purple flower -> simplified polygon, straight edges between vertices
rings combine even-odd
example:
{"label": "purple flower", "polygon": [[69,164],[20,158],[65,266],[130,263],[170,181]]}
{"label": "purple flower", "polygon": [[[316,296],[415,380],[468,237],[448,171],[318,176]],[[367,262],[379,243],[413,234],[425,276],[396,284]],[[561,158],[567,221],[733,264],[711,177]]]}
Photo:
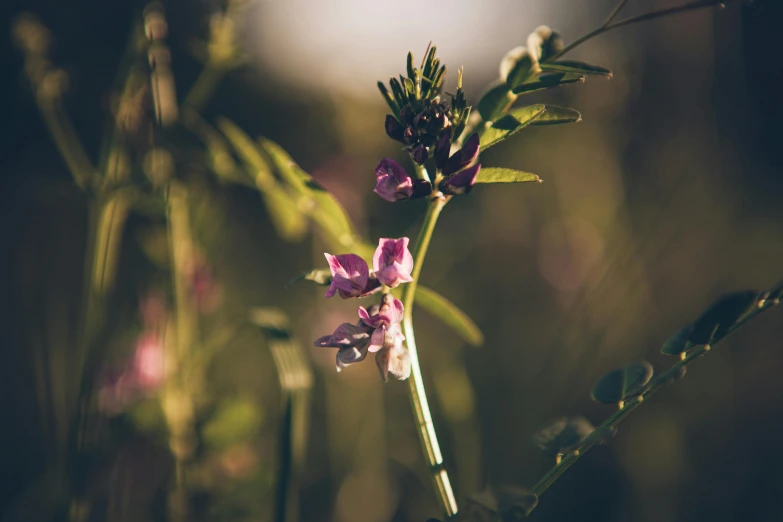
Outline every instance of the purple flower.
{"label": "purple flower", "polygon": [[361,322],[374,329],[370,340],[369,351],[375,353],[391,343],[404,340],[404,337],[399,328],[399,324],[403,318],[403,303],[389,294],[384,294],[381,305],[376,310],[374,306],[370,311],[360,306],[358,312]]}
{"label": "purple flower", "polygon": [[385,158],[380,161],[375,170],[377,183],[374,191],[384,199],[391,202],[408,199],[413,195],[413,180],[399,164],[390,158]]}
{"label": "purple flower", "polygon": [[387,115],[385,122],[385,130],[388,136],[394,140],[400,142],[405,142],[403,137],[405,129],[393,115]]}
{"label": "purple flower", "polygon": [[442,181],[439,185],[439,190],[445,194],[450,195],[457,195],[469,193],[471,191],[481,167],[481,164],[476,164],[470,167],[450,176]]}
{"label": "purple flower", "polygon": [[384,382],[388,382],[389,373],[398,380],[405,380],[410,376],[411,368],[410,356],[407,350],[403,348],[401,343],[397,343],[386,347],[376,353],[375,360],[381,376]]}
{"label": "purple flower", "polygon": [[470,192],[474,184],[480,168],[480,163],[467,168],[471,164],[475,162],[479,155],[480,143],[478,134],[474,133],[466,142],[464,147],[449,157],[451,144],[448,132],[441,137],[436,147],[435,154],[436,168],[444,178],[440,183],[438,187],[441,192],[448,195],[464,194]]}
{"label": "purple flower", "polygon": [[413,258],[408,248],[409,238],[405,237],[398,239],[381,238],[373,257],[373,269],[380,282],[392,288],[396,288],[400,283],[412,282],[411,272],[413,268]]}
{"label": "purple flower", "polygon": [[334,347],[339,349],[336,355],[336,368],[338,372],[353,363],[361,361],[366,357],[370,343],[370,335],[374,329],[364,324],[360,321],[358,325],[353,325],[349,323],[344,323],[337,327],[333,334],[321,337],[314,342],[315,347]]}
{"label": "purple flower", "polygon": [[395,298],[390,294],[384,294],[380,307],[372,307],[368,310],[360,306],[358,312],[359,317],[364,324],[374,329],[383,326],[389,326],[393,324],[397,324],[402,321],[404,309],[401,301]]}
{"label": "purple flower", "polygon": [[376,353],[376,363],[385,382],[390,374],[401,381],[410,376],[410,359],[407,351],[403,346],[404,336],[400,327],[403,316],[403,304],[389,294],[384,294],[380,305],[374,305],[368,309],[359,306],[360,321],[356,324],[343,323],[330,335],[321,337],[314,342],[315,347],[330,347],[339,348],[336,357],[336,367],[338,371],[356,362],[364,360],[369,352]]}
{"label": "purple flower", "polygon": [[436,162],[436,168],[440,171],[443,176],[449,176],[463,169],[478,158],[480,141],[477,133],[474,133],[466,142],[462,149],[459,150],[449,157],[451,143],[446,132],[436,146],[435,156]]}
{"label": "purple flower", "polygon": [[410,149],[410,153],[412,158],[417,164],[421,165],[425,163],[428,158],[428,152],[427,147],[420,143]]}
{"label": "purple flower", "polygon": [[366,293],[370,285],[369,270],[366,262],[355,254],[331,255],[325,252],[325,256],[329,265],[332,276],[332,281],[325,295],[328,298],[333,296],[339,292],[340,296],[344,299],[352,297],[358,297]]}

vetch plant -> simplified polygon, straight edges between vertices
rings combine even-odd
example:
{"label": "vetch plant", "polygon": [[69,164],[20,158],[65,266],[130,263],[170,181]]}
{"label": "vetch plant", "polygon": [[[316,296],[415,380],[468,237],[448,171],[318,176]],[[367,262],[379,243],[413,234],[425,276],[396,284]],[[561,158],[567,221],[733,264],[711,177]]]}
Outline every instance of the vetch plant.
{"label": "vetch plant", "polygon": [[[377,85],[390,111],[383,122],[384,132],[410,156],[410,166],[383,157],[375,167],[375,194],[387,203],[408,205],[410,200],[426,200],[426,212],[414,242],[406,237],[363,240],[339,202],[310,176],[276,142],[263,138],[256,141],[227,118],[217,118],[214,126],[198,113],[223,75],[241,62],[233,27],[242,3],[229,2],[228,11],[213,17],[209,41],[197,47],[204,58],[205,68],[181,104],[177,101],[166,38],[168,29],[162,5],[151,3],[132,38],[130,67],[104,158],[95,166],[78,140],[60,101],[67,79],[48,59],[50,36],[32,16],[21,17],[14,28],[17,41],[25,56],[25,68],[42,114],[76,184],[90,195],[92,214],[80,358],[84,383],[74,427],[76,457],[88,452],[86,430],[92,408],[114,417],[142,394],[159,401],[176,470],[169,494],[169,519],[187,520],[192,512],[192,492],[199,489],[196,447],[220,429],[208,430],[210,413],[203,403],[206,367],[243,326],[252,325],[263,333],[279,376],[282,404],[282,445],[276,499],[276,521],[296,518],[298,481],[304,468],[307,442],[308,394],[314,380],[304,354],[291,335],[286,316],[273,308],[251,308],[209,336],[202,331],[202,316],[218,309],[225,295],[196,240],[191,219],[192,197],[186,177],[176,169],[169,131],[186,131],[203,146],[201,159],[213,179],[259,191],[277,235],[289,242],[302,241],[312,226],[324,243],[326,267],[308,270],[289,283],[305,279],[326,288],[324,298],[358,299],[357,314],[314,341],[316,348],[335,349],[335,369],[340,372],[373,354],[382,380],[406,380],[423,453],[444,517],[468,520],[516,520],[528,516],[546,490],[589,449],[614,437],[620,422],[662,387],[684,377],[686,368],[745,323],[781,301],[783,283],[763,292],[752,290],[727,295],[670,338],[660,351],[681,358],[658,376],[647,361],[634,362],[602,376],[591,393],[596,401],[617,406],[617,411],[595,429],[585,417],[563,417],[534,436],[534,443],[555,459],[555,465],[529,490],[517,487],[487,490],[469,498],[461,512],[437,438],[419,359],[412,313],[415,304],[425,308],[474,346],[483,343],[481,331],[465,313],[435,291],[418,284],[440,213],[455,198],[467,197],[478,185],[542,182],[537,175],[513,168],[482,165],[480,154],[530,126],[566,124],[582,120],[577,110],[548,104],[514,105],[527,94],[582,82],[590,75],[612,77],[607,68],[563,57],[589,39],[616,28],[665,16],[724,4],[711,0],[702,0],[615,21],[628,0],[621,0],[601,27],[567,45],[556,31],[541,25],[501,60],[498,80],[471,106],[463,89],[463,70],[458,70],[455,93],[444,95],[445,68],[431,44],[419,66],[408,52],[405,73]],[[103,314],[116,278],[122,236],[129,212],[155,214],[165,229],[170,300],[151,293],[140,306],[144,332],[137,338],[133,357],[121,371],[99,380],[97,395],[92,388],[96,353],[108,325]],[[86,520],[95,501],[86,495],[72,494],[71,520]],[[134,156],[127,142],[149,143]],[[242,405],[215,416],[220,418],[248,410]]]}

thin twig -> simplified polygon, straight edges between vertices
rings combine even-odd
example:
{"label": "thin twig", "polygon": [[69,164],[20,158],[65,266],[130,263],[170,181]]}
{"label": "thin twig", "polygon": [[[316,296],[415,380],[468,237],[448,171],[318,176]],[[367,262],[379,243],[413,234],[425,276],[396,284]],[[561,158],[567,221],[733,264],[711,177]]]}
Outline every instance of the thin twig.
{"label": "thin twig", "polygon": [[608,26],[611,22],[619,13],[626,4],[628,0],[620,0],[620,1],[609,15],[602,26],[604,28]]}
{"label": "thin twig", "polygon": [[[637,16],[628,18],[609,24],[605,24],[581,37],[565,47],[558,53],[549,58],[546,62],[551,62],[561,57],[575,48],[589,40],[595,37],[617,28],[670,15],[688,12],[701,9],[715,7],[724,7],[726,3],[739,0],[699,0],[682,5],[654,11]],[[613,13],[609,21],[618,13]]]}
{"label": "thin twig", "polygon": [[762,305],[756,308],[727,330],[725,335],[711,344],[698,346],[689,351],[686,357],[673,365],[666,371],[655,378],[650,386],[641,394],[626,402],[624,406],[613,414],[589,435],[585,439],[578,447],[567,454],[553,467],[531,488],[531,492],[539,496],[545,492],[561,475],[594,446],[604,441],[606,436],[612,432],[619,423],[661,388],[675,380],[681,368],[685,367],[697,359],[707,354],[712,346],[723,340],[747,322],[767,309],[777,305],[778,301],[764,301]]}

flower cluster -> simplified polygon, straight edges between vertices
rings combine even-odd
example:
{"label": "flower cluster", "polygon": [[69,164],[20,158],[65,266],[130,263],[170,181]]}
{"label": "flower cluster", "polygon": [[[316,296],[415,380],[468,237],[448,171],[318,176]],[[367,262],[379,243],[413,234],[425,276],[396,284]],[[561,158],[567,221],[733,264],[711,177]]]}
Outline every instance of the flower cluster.
{"label": "flower cluster", "polygon": [[399,120],[391,115],[386,115],[385,128],[386,132],[389,137],[405,145],[416,163],[421,165],[428,159],[429,155],[428,149],[434,145],[441,134],[451,134],[451,121],[452,113],[448,104],[436,97],[425,104],[423,109],[415,114],[412,104],[405,105],[400,111]]}
{"label": "flower cluster", "polygon": [[420,165],[424,164],[430,156],[433,148],[443,134],[447,134],[451,137],[458,138],[466,126],[471,107],[467,105],[462,86],[462,71],[458,73],[456,94],[451,95],[451,105],[441,98],[446,69],[436,57],[436,47],[429,47],[420,68],[414,67],[412,54],[408,53],[407,66],[407,77],[400,74],[399,81],[393,77],[389,81],[390,92],[382,82],[377,83],[393,114],[386,116],[385,129],[389,137],[403,144],[415,162]]}
{"label": "flower cluster", "polygon": [[[375,305],[367,309],[360,306],[358,310],[359,320],[356,324],[343,323],[330,335],[321,337],[314,342],[315,346],[337,348],[336,367],[339,371],[353,363],[361,361],[370,353],[375,353],[376,363],[385,382],[390,375],[402,381],[410,376],[410,361],[408,353],[402,344],[405,338],[400,327],[404,311],[402,302],[387,293],[382,296],[380,305]],[[366,296],[376,292],[383,285],[390,288],[412,281],[413,258],[408,248],[409,239],[404,237],[399,239],[381,238],[373,257],[373,270],[371,274],[367,263],[356,254],[332,255],[325,253],[332,275],[332,281],[326,293],[326,298],[339,294],[343,299]]]}
{"label": "flower cluster", "polygon": [[360,256],[353,254],[333,255],[325,253],[326,258],[332,275],[332,281],[325,295],[328,299],[338,293],[344,299],[367,296],[379,290],[382,284],[394,289],[401,283],[412,281],[411,274],[413,266],[413,259],[408,247],[409,241],[407,237],[397,239],[381,238],[373,257],[373,270],[371,274],[367,264]]}

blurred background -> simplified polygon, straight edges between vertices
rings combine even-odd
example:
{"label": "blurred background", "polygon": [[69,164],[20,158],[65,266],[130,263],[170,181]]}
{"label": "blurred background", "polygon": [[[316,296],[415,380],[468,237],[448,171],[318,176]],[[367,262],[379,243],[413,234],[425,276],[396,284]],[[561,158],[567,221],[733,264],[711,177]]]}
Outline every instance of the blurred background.
{"label": "blurred background", "polygon": [[[148,143],[127,138],[129,154],[173,165],[189,199],[184,211],[192,237],[172,252],[192,284],[193,308],[205,345],[215,338],[215,354],[178,353],[198,377],[196,389],[156,386],[164,372],[155,350],[172,301],[166,233],[156,209],[130,205],[120,236],[114,290],[93,309],[102,322],[83,357],[84,261],[89,244],[90,201],[75,185],[42,119],[10,27],[18,14],[32,12],[52,34],[49,59],[68,76],[62,102],[89,157],[97,163],[117,105],[129,36],[141,21],[145,2],[5,0],[0,131],[0,275],[0,409],[0,520],[282,520],[276,508],[282,490],[298,508],[292,519],[348,522],[421,521],[440,515],[417,440],[405,382],[382,383],[371,360],[336,374],[333,350],[312,349],[312,340],[355,318],[355,302],[325,301],[322,287],[284,284],[300,272],[323,266],[324,241],[312,233],[287,241],[279,238],[257,189],[214,178],[196,155],[149,156]],[[662,370],[673,361],[657,352],[665,339],[727,291],[772,286],[783,273],[783,158],[780,149],[782,63],[774,57],[783,4],[762,0],[627,27],[594,39],[571,55],[610,68],[615,74],[527,98],[577,108],[584,120],[576,125],[529,128],[485,154],[481,163],[536,172],[545,182],[498,189],[485,185],[448,205],[439,224],[421,279],[468,312],[485,334],[485,345],[475,349],[422,309],[416,312],[419,351],[447,467],[461,499],[490,485],[532,485],[554,462],[531,444],[531,435],[560,415],[584,414],[597,425],[614,410],[590,401],[591,385],[606,371],[643,357]],[[372,243],[379,237],[415,236],[426,206],[422,200],[392,206],[373,194],[373,169],[382,156],[408,160],[382,129],[387,108],[374,83],[403,72],[409,49],[419,61],[431,40],[448,67],[446,92],[456,89],[456,70],[463,65],[469,104],[496,78],[499,60],[540,24],[551,25],[569,42],[601,24],[615,3],[608,0],[488,0],[477,2],[259,0],[246,6],[233,25],[245,60],[226,74],[199,112],[206,123],[227,116],[252,137],[264,136],[277,143],[343,203],[360,234]],[[587,454],[543,496],[532,520],[639,521],[775,521],[783,519],[783,402],[780,310],[772,310],[732,337],[623,424],[612,442]],[[183,100],[198,78],[207,40],[226,4],[208,0],[172,0],[165,3],[175,93]],[[302,386],[281,383],[275,364],[286,345],[299,346]],[[627,15],[677,4],[668,0],[630,0]],[[251,308],[264,328],[231,326]],[[76,419],[87,418],[93,440],[77,441]],[[87,389],[100,411],[85,414],[80,399]],[[298,469],[296,480],[281,490],[281,470]],[[199,141],[174,135],[167,144],[195,148]],[[286,443],[291,425],[297,427],[293,453]],[[181,478],[183,458],[189,462],[186,485],[180,491]],[[90,449],[75,459],[74,444]]]}

